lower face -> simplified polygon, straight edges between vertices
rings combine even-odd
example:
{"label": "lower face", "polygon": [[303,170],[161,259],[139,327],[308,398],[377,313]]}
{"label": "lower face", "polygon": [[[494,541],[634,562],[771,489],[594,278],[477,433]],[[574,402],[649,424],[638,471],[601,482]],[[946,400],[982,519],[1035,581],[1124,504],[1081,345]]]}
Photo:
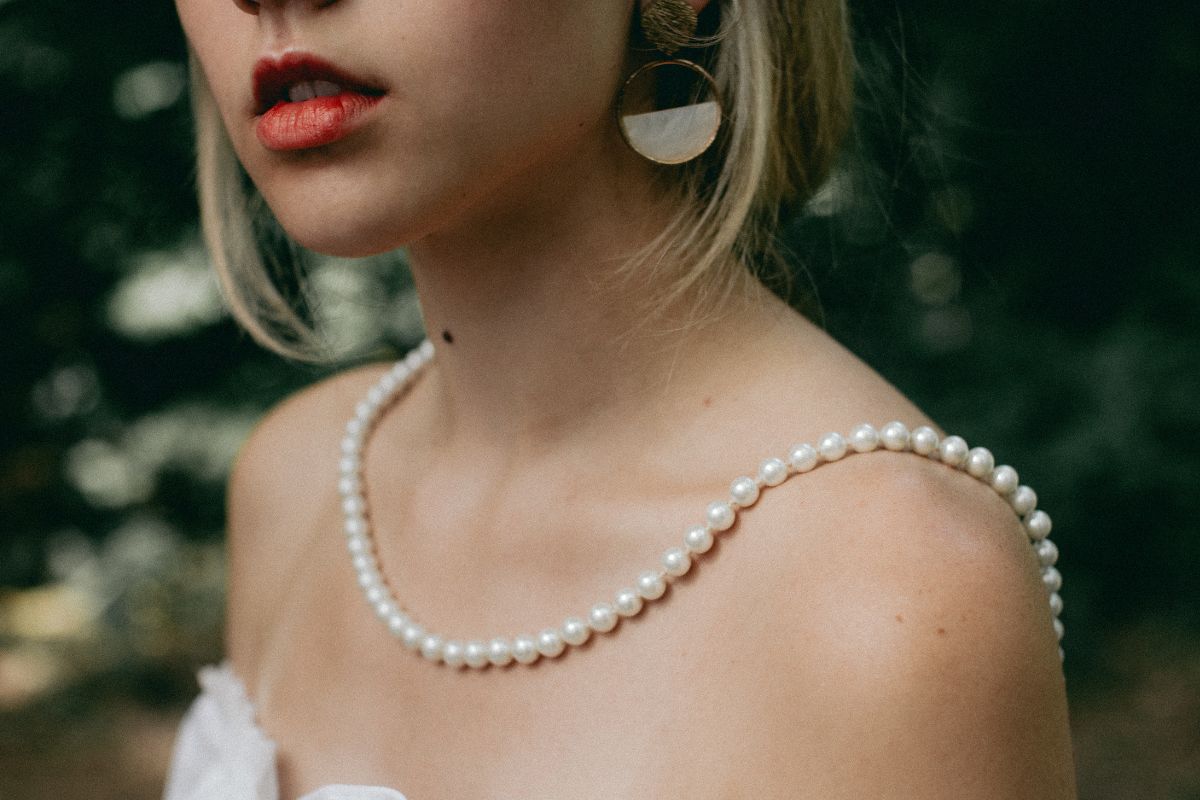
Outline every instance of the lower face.
{"label": "lower face", "polygon": [[[231,0],[175,0],[184,31],[199,62],[237,156],[285,229],[301,244],[319,251],[348,257],[396,248],[452,224],[456,216],[483,202],[507,182],[540,164],[601,151],[616,135],[610,111],[625,65],[631,0],[449,0],[410,2],[403,0],[342,0],[333,4],[282,0],[253,4]],[[260,83],[260,98],[255,96],[254,70],[264,60],[286,67]],[[326,81],[326,64],[338,68],[344,81]]]}

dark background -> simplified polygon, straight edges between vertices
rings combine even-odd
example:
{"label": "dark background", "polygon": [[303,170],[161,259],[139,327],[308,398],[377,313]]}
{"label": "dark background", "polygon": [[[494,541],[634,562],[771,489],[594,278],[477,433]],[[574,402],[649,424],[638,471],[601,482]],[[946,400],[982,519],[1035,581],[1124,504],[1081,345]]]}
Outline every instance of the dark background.
{"label": "dark background", "polygon": [[[1074,7],[1021,0],[1001,5],[923,2],[855,7],[863,68],[858,133],[837,187],[784,231],[799,260],[796,299],[835,334],[950,429],[1016,465],[1054,519],[1065,581],[1066,662],[1082,798],[1200,798],[1200,537],[1200,375],[1197,106],[1200,83],[1200,27],[1193,2]],[[171,4],[0,1],[0,319],[0,798],[156,798],[177,717],[195,691],[194,668],[219,657],[223,477],[240,440],[267,404],[328,371],[289,364],[257,348],[221,313],[197,238],[183,46]],[[321,316],[350,361],[390,356],[420,335],[411,289],[397,255],[355,265],[318,259],[313,274]]]}

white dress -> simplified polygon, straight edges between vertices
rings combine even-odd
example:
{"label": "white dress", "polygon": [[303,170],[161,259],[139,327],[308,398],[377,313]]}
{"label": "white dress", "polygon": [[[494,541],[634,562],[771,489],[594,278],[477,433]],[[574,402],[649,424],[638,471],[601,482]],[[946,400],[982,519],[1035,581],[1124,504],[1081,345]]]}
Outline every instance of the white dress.
{"label": "white dress", "polygon": [[[228,663],[202,669],[199,674],[201,692],[186,713],[178,732],[163,800],[279,800],[276,746],[258,725],[256,713],[243,684]],[[385,787],[358,785],[327,785],[307,794],[299,800],[407,800],[399,791]]]}

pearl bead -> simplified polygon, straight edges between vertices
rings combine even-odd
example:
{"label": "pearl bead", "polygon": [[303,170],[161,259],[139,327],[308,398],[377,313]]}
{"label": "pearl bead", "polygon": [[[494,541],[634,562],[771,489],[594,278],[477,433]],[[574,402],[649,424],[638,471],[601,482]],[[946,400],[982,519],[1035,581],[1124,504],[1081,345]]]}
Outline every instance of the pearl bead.
{"label": "pearl bead", "polygon": [[371,548],[369,540],[364,536],[360,534],[356,534],[347,537],[346,544],[348,551],[354,556],[369,553]]}
{"label": "pearl bead", "polygon": [[789,453],[789,460],[793,468],[798,472],[803,473],[812,470],[817,464],[819,459],[819,455],[815,449],[810,445],[806,443],[794,446]]}
{"label": "pearl bead", "polygon": [[665,551],[661,559],[663,567],[667,574],[673,577],[680,577],[688,572],[691,566],[691,558],[687,551],[682,548],[674,547]]}
{"label": "pearl bead", "polygon": [[1008,495],[1015,491],[1019,484],[1019,477],[1017,471],[1009,465],[1001,465],[994,469],[991,480],[991,485],[996,492],[1002,495]]}
{"label": "pearl bead", "polygon": [[1035,509],[1037,502],[1037,496],[1033,489],[1027,486],[1022,485],[1015,490],[1010,499],[1010,504],[1018,514],[1024,516]]}
{"label": "pearl bead", "polygon": [[365,590],[379,581],[379,576],[376,574],[377,570],[377,562],[373,554],[368,551],[358,552],[352,555],[352,564],[360,578],[360,586]]}
{"label": "pearl bead", "polygon": [[880,438],[883,445],[888,451],[905,451],[909,446],[910,435],[908,428],[902,423],[898,421],[893,421],[885,425],[880,432]]}
{"label": "pearl bead", "polygon": [[968,451],[968,445],[962,437],[951,435],[942,440],[938,446],[938,458],[951,467],[959,467],[963,465],[967,457]]}
{"label": "pearl bead", "polygon": [[367,402],[375,406],[379,406],[384,400],[386,396],[385,392],[381,386],[375,385],[368,390],[367,398]]}
{"label": "pearl bead", "polygon": [[1042,570],[1042,577],[1045,587],[1051,592],[1058,592],[1062,587],[1062,577],[1060,572],[1054,567],[1047,567]]}
{"label": "pearl bead", "polygon": [[359,515],[351,517],[342,518],[342,531],[347,537],[360,536],[365,536],[371,531],[367,524],[366,518]]}
{"label": "pearl bead", "polygon": [[965,467],[967,472],[977,479],[986,480],[990,475],[995,465],[994,455],[987,448],[981,447],[971,448],[967,456]]}
{"label": "pearl bead", "polygon": [[395,363],[391,370],[391,374],[398,384],[402,384],[406,382],[411,375],[411,371],[406,362],[402,360]]}
{"label": "pearl bead", "polygon": [[637,581],[637,589],[640,596],[647,600],[654,600],[659,598],[664,594],[666,586],[662,577],[659,573],[651,571],[645,571],[638,576]]}
{"label": "pearl bead", "polygon": [[360,587],[364,592],[368,591],[371,587],[381,583],[381,577],[375,569],[371,568],[357,570],[357,580]]}
{"label": "pearl bead", "polygon": [[474,640],[467,643],[464,648],[464,661],[467,666],[476,669],[480,669],[484,667],[489,663],[487,646],[481,641]]}
{"label": "pearl bead", "polygon": [[694,553],[701,554],[709,551],[712,547],[714,543],[714,538],[706,526],[699,525],[689,527],[685,534],[684,540],[687,548]]}
{"label": "pearl bead", "polygon": [[401,633],[401,640],[403,645],[410,650],[415,650],[422,645],[425,634],[424,628],[417,624],[410,621],[404,627]]}
{"label": "pearl bead", "polygon": [[365,424],[363,425],[369,425],[375,412],[374,406],[364,401],[357,404],[355,410],[355,416]]}
{"label": "pearl bead", "polygon": [[360,470],[361,462],[357,457],[349,456],[343,456],[339,461],[339,472],[343,475],[357,475]]}
{"label": "pearl bead", "polygon": [[576,616],[568,616],[558,628],[547,627],[545,631],[538,634],[538,649],[541,649],[542,638],[546,638],[546,642],[550,644],[550,638],[546,637],[547,633],[552,633],[558,637],[559,644],[564,646],[582,644],[587,641],[592,630],[586,622]]}
{"label": "pearl bead", "polygon": [[[606,633],[610,631],[616,626],[618,619],[618,612],[613,606],[606,603],[598,603],[589,610],[588,620],[591,628],[600,633]],[[640,609],[641,599],[635,594],[638,604]]]}
{"label": "pearl bead", "polygon": [[1044,539],[1036,543],[1035,548],[1039,561],[1042,566],[1052,566],[1056,564],[1059,556],[1059,552],[1056,544],[1049,539]]}
{"label": "pearl bead", "polygon": [[844,437],[840,433],[832,432],[823,436],[818,445],[817,449],[822,459],[828,462],[833,462],[839,460],[846,454],[848,445]]}
{"label": "pearl bead", "polygon": [[938,436],[934,430],[927,426],[920,426],[912,431],[910,438],[912,451],[918,454],[927,456],[934,452],[938,446],[939,440]]}
{"label": "pearl bead", "polygon": [[536,646],[538,651],[541,655],[550,658],[554,658],[563,653],[566,645],[557,630],[547,628],[538,634]]}
{"label": "pearl bead", "polygon": [[353,475],[347,475],[340,478],[338,484],[339,490],[339,494],[344,497],[354,495],[358,493],[361,487],[361,483],[358,477]]}
{"label": "pearl bead", "polygon": [[465,658],[465,647],[462,642],[455,640],[450,640],[445,643],[442,650],[443,661],[449,666],[455,668],[463,666]]}
{"label": "pearl bead", "polygon": [[522,635],[515,638],[512,644],[511,650],[512,654],[516,661],[522,664],[530,664],[537,660],[539,653],[536,641],[531,637],[526,635]]}
{"label": "pearl bead", "polygon": [[423,639],[421,643],[421,652],[422,656],[431,661],[436,662],[440,661],[442,652],[443,644],[441,637],[435,634],[428,634]]}
{"label": "pearl bead", "polygon": [[393,372],[389,371],[382,376],[378,384],[387,396],[393,395],[397,387],[399,382]]}
{"label": "pearl bead", "polygon": [[358,437],[348,435],[342,439],[341,444],[342,452],[347,455],[352,455],[358,452],[360,445]]}
{"label": "pearl bead", "polygon": [[569,617],[563,622],[560,634],[563,641],[567,644],[575,646],[582,645],[589,638],[591,630],[588,625],[581,619],[577,617]]}
{"label": "pearl bead", "polygon": [[707,507],[706,518],[709,526],[712,530],[719,531],[725,531],[732,527],[736,518],[736,513],[732,507],[727,503],[720,501],[714,501]]}
{"label": "pearl bead", "polygon": [[747,507],[753,505],[758,499],[760,492],[759,488],[756,482],[750,477],[742,476],[733,481],[730,488],[730,492],[733,502],[742,507]]}
{"label": "pearl bead", "polygon": [[[1057,640],[1061,641],[1065,632],[1065,627],[1059,618],[1053,618],[1052,623]],[[1059,651],[1060,660],[1062,659],[1064,654],[1062,649],[1060,646]]]}
{"label": "pearl bead", "polygon": [[487,650],[487,656],[490,663],[500,667],[505,666],[513,661],[513,648],[505,638],[495,638],[490,641]]}
{"label": "pearl bead", "polygon": [[1049,603],[1052,613],[1055,617],[1059,616],[1063,611],[1064,603],[1061,596],[1057,591],[1050,594]]}
{"label": "pearl bead", "polygon": [[387,597],[386,592],[380,584],[376,583],[365,590],[364,593],[369,604],[375,606],[383,602]]}
{"label": "pearl bead", "polygon": [[428,339],[424,339],[418,346],[418,354],[425,360],[431,359],[434,354],[434,347],[432,341]]}
{"label": "pearl bead", "polygon": [[[615,609],[620,616],[625,617],[630,617],[635,616],[642,610],[644,603],[642,598],[634,589],[628,588],[623,588],[615,595]],[[595,629],[595,621],[593,618],[592,623]]]}
{"label": "pearl bead", "polygon": [[421,354],[418,350],[411,350],[404,358],[405,363],[411,372],[420,369],[424,360]]}
{"label": "pearl bead", "polygon": [[788,476],[788,469],[786,463],[782,460],[778,458],[770,458],[763,461],[759,470],[759,479],[765,485],[771,487],[777,486],[784,482]]}
{"label": "pearl bead", "polygon": [[880,436],[874,427],[868,424],[861,424],[852,431],[850,438],[850,446],[856,453],[863,453],[872,451],[878,448],[880,443]]}
{"label": "pearl bead", "polygon": [[353,495],[343,499],[342,504],[343,513],[346,517],[361,516],[365,510],[363,499],[359,496]]}
{"label": "pearl bead", "polygon": [[1025,519],[1025,526],[1030,538],[1036,541],[1043,541],[1050,534],[1052,526],[1051,518],[1043,510],[1035,510]]}

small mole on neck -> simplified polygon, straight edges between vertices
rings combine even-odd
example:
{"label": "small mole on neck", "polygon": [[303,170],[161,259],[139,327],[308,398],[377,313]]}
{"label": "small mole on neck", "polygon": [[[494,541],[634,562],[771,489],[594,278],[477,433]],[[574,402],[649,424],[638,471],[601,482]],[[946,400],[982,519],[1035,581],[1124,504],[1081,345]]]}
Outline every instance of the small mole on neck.
{"label": "small mole on neck", "polygon": [[453,337],[451,333],[447,328],[442,331],[442,338],[446,343],[451,344],[453,343]]}

